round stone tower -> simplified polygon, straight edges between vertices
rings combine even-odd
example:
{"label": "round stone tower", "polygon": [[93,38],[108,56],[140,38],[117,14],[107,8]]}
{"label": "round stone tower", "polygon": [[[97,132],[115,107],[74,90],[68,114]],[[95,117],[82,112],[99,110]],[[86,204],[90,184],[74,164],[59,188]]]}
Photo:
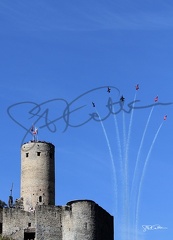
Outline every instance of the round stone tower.
{"label": "round stone tower", "polygon": [[36,205],[55,205],[55,165],[54,156],[55,148],[53,144],[47,142],[41,141],[30,141],[30,142],[23,144],[21,148],[21,197],[23,200],[24,211],[30,211],[34,210]]}

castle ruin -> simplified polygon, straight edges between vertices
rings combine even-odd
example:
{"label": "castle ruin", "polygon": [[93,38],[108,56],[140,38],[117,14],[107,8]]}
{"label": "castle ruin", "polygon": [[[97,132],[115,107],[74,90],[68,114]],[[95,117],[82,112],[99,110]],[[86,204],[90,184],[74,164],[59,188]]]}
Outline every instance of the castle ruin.
{"label": "castle ruin", "polygon": [[53,144],[43,141],[35,141],[35,140],[23,144],[21,147],[21,185],[20,198],[16,200],[15,204],[10,203],[9,206],[2,209],[0,207],[0,233],[4,236],[8,236],[15,240],[114,240],[113,225],[113,216],[112,216],[92,200],[77,200],[68,202],[65,206],[55,206],[55,148]]}

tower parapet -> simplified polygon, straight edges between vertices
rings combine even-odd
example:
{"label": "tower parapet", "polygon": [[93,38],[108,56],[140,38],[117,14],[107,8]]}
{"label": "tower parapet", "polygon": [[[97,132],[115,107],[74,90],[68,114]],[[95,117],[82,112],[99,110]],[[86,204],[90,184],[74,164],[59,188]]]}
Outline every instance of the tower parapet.
{"label": "tower parapet", "polygon": [[24,211],[29,211],[34,210],[36,205],[55,205],[55,165],[54,156],[55,148],[53,144],[48,142],[40,141],[31,141],[26,143],[21,146],[21,197],[23,200]]}

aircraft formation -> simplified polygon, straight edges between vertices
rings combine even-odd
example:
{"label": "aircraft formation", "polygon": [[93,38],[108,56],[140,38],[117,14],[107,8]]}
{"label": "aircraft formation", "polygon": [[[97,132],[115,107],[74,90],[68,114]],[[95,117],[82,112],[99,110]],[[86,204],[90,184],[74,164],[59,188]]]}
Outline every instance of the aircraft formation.
{"label": "aircraft formation", "polygon": [[[125,100],[124,96],[122,95],[120,99],[121,102],[124,102]],[[111,88],[108,86],[107,88],[107,92],[110,93],[111,92]],[[139,84],[138,83],[135,87],[135,88],[138,92],[139,88]],[[157,95],[154,99],[154,102],[158,102],[158,96]],[[163,118],[163,120],[167,120],[167,116],[166,114]],[[95,103],[93,102],[92,101],[92,106],[95,107],[96,107]]]}

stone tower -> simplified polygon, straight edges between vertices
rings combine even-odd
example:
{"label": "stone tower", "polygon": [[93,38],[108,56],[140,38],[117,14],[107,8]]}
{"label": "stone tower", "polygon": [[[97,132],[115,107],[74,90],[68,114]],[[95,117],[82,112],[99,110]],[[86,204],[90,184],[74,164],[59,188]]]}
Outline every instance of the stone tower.
{"label": "stone tower", "polygon": [[54,149],[54,145],[50,143],[42,141],[32,141],[22,145],[21,150],[21,199],[23,199],[23,206],[25,211],[29,211],[34,210],[36,205],[55,205],[55,172]]}

